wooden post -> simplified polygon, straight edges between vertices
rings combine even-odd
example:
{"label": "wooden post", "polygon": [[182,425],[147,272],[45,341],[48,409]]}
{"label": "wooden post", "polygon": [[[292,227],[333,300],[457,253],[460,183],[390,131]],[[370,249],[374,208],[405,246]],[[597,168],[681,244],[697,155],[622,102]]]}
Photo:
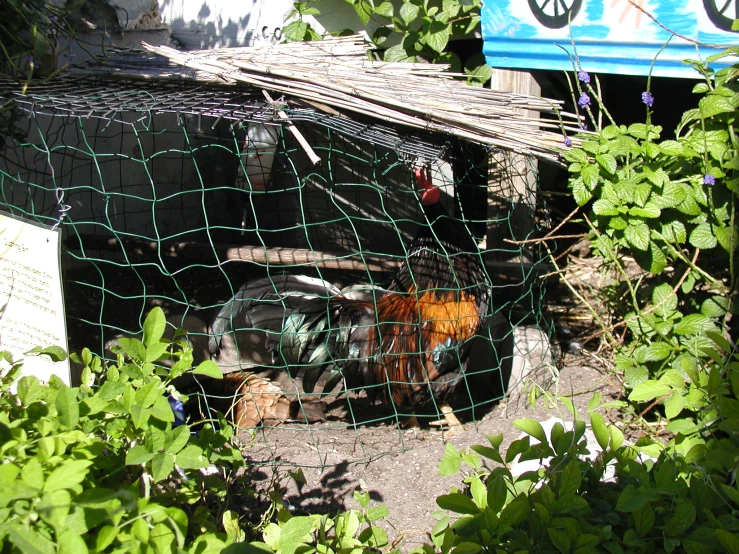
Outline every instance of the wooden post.
{"label": "wooden post", "polygon": [[[488,194],[488,213],[487,248],[497,250],[503,248],[507,250],[514,248],[503,239],[521,240],[527,238],[534,226],[534,213],[536,205],[537,160],[522,155],[508,152],[492,154],[489,165]],[[529,72],[512,70],[494,69],[491,82],[492,89],[507,92],[540,96],[541,88]],[[538,112],[520,109],[520,116],[534,118],[539,116]],[[525,261],[531,261],[524,248],[522,253]]]}

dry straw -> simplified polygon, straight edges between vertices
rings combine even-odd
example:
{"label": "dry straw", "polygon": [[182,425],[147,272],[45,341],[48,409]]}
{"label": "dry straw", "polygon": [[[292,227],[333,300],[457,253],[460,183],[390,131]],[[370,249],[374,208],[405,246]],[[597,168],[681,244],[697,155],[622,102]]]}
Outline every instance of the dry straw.
{"label": "dry straw", "polygon": [[[196,70],[196,79],[227,84],[243,83],[304,100],[322,111],[349,111],[375,117],[386,122],[434,132],[441,132],[482,144],[558,162],[563,144],[563,130],[573,133],[578,131],[576,115],[561,112],[559,102],[538,97],[468,86],[444,65],[371,61],[370,45],[359,35],[310,42],[183,52],[164,46],[155,47],[142,42],[145,49],[168,58],[171,62]],[[523,115],[530,111],[544,113],[547,119]]]}

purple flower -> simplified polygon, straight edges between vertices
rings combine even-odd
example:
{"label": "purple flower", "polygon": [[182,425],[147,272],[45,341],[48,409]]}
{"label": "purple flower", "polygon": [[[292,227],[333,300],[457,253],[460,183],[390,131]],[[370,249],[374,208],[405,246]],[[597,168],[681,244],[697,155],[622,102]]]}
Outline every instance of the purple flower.
{"label": "purple flower", "polygon": [[585,122],[581,122],[579,125],[579,127],[583,130],[588,130],[588,127],[586,123]]}
{"label": "purple flower", "polygon": [[715,181],[715,177],[709,174],[705,174],[703,178],[703,183],[707,185],[711,186],[715,185],[716,179]]}
{"label": "purple flower", "polygon": [[590,84],[590,77],[588,73],[584,71],[578,71],[577,76],[578,80],[586,84]]}
{"label": "purple flower", "polygon": [[650,91],[646,91],[641,94],[642,101],[646,106],[651,107],[652,107],[654,101],[654,97]]}
{"label": "purple flower", "polygon": [[583,109],[591,105],[591,100],[588,94],[584,92],[582,92],[577,102],[579,106]]}
{"label": "purple flower", "polygon": [[183,402],[177,398],[173,395],[169,395],[168,400],[175,419],[174,422],[173,427],[177,427],[186,423],[186,416]]}
{"label": "purple flower", "polygon": [[570,147],[572,146],[572,141],[570,137],[566,137],[565,136],[564,141],[565,146]]}

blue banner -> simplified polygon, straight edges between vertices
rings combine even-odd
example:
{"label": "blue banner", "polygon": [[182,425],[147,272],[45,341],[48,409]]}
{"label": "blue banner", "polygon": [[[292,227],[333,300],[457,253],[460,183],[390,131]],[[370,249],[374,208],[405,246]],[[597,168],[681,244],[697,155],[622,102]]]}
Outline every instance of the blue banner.
{"label": "blue banner", "polygon": [[652,74],[658,76],[695,78],[699,75],[682,60],[704,58],[719,51],[711,46],[739,46],[739,33],[731,31],[732,20],[739,18],[739,0],[484,0],[482,12],[482,28],[485,53],[489,66],[505,68],[572,70],[575,52],[584,71],[605,73],[648,75],[653,64]]}

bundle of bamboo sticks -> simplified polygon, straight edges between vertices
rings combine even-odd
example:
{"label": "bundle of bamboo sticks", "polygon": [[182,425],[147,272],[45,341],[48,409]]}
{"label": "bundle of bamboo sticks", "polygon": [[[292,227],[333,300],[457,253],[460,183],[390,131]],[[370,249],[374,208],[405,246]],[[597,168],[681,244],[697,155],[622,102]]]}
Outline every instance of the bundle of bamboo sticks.
{"label": "bundle of bamboo sticks", "polygon": [[[366,114],[389,123],[428,131],[444,133],[489,146],[558,162],[563,144],[563,133],[573,134],[578,131],[577,117],[561,111],[559,102],[538,97],[468,86],[442,65],[375,61],[370,59],[371,46],[359,35],[309,42],[182,52],[165,46],[157,47],[142,43],[143,47],[178,64],[195,70],[198,79],[227,83],[243,83],[309,101],[315,107]],[[523,115],[528,110],[550,115],[548,119],[532,118]]]}

